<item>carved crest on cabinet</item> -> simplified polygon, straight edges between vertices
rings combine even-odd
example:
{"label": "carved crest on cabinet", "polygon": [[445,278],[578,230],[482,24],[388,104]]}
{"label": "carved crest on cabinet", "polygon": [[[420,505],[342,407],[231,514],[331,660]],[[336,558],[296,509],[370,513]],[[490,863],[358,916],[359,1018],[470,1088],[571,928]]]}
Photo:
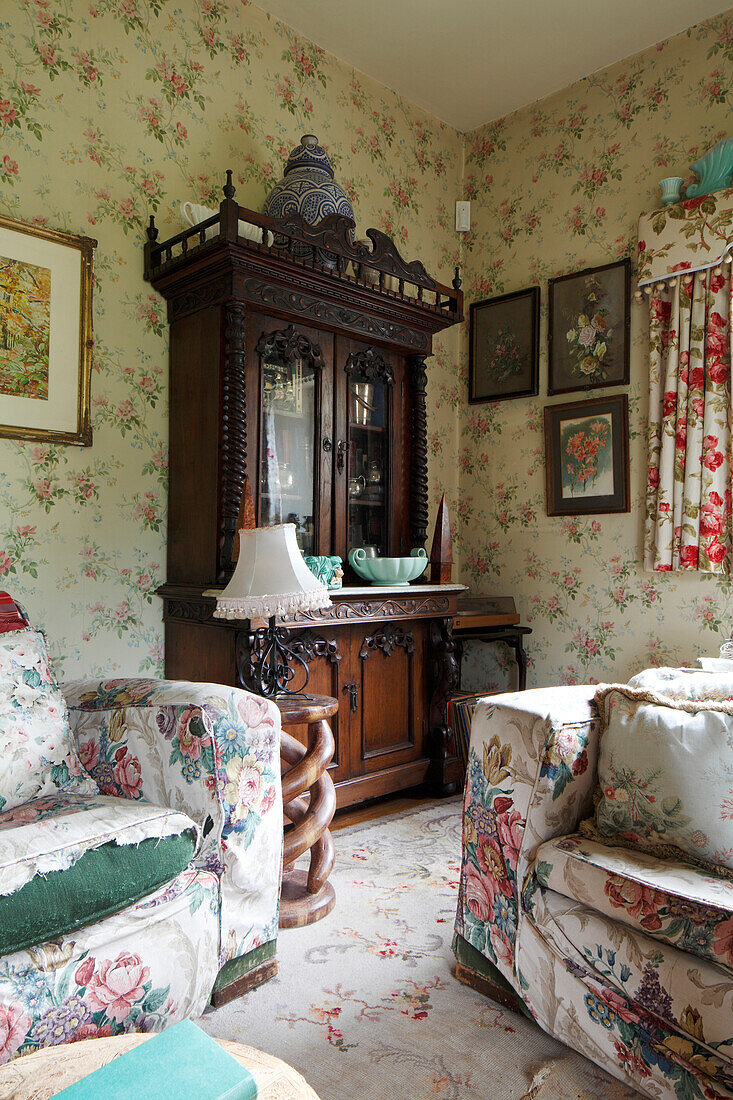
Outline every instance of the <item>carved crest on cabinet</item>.
{"label": "carved crest on cabinet", "polygon": [[415,651],[414,637],[411,631],[405,631],[399,627],[389,627],[384,629],[380,629],[365,637],[359,653],[360,659],[366,660],[371,652],[381,650],[386,658],[391,656],[396,648],[403,648],[409,655]]}
{"label": "carved crest on cabinet", "polygon": [[349,353],[344,369],[347,374],[356,376],[370,382],[382,381],[390,385],[394,385],[394,376],[391,368],[381,353],[371,346],[366,349]]}
{"label": "carved crest on cabinet", "polygon": [[315,659],[324,658],[328,660],[331,665],[336,664],[343,659],[336,640],[325,638],[307,629],[293,639],[288,639],[288,647],[308,664]]}
{"label": "carved crest on cabinet", "polygon": [[419,286],[431,289],[435,288],[436,282],[428,273],[421,261],[405,261],[391,239],[385,233],[373,228],[366,229],[366,235],[373,245],[370,249],[365,243],[353,242],[352,237],[355,224],[350,218],[337,214],[329,214],[315,226],[305,222],[301,215],[295,211],[277,219],[278,228],[297,235],[298,239],[323,249],[336,250],[341,265],[345,267],[349,260],[369,265],[399,278],[403,278]]}
{"label": "carved crest on cabinet", "polygon": [[[249,300],[271,305],[279,309],[297,313],[307,320],[348,327],[369,337],[395,342],[415,350],[429,354],[431,343],[430,335],[416,328],[371,316],[362,309],[337,305],[301,291],[286,289],[250,276],[243,280],[242,288],[245,297]],[[291,279],[292,284],[297,281],[295,274]]]}
{"label": "carved crest on cabinet", "polygon": [[174,321],[185,315],[207,307],[224,299],[231,294],[232,279],[228,275],[203,284],[194,289],[186,291],[171,299],[169,303],[169,323]]}
{"label": "carved crest on cabinet", "polygon": [[434,615],[439,616],[449,610],[450,601],[448,596],[386,598],[351,602],[336,602],[330,607],[300,612],[283,620],[283,625],[291,629],[300,623],[310,622],[339,623],[345,620],[361,620],[397,619],[403,617],[418,615]]}
{"label": "carved crest on cabinet", "polygon": [[314,369],[322,369],[324,364],[323,355],[320,345],[312,342],[307,336],[296,329],[292,324],[285,329],[263,333],[257,343],[256,348],[257,353],[262,356],[276,356],[278,360],[290,363],[299,360],[307,360]]}

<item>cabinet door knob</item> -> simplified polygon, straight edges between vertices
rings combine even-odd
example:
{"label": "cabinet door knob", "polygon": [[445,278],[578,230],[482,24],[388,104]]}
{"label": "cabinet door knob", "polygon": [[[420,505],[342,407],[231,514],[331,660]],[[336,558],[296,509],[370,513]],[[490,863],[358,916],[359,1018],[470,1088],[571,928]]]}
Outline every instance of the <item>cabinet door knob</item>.
{"label": "cabinet door knob", "polygon": [[322,443],[323,448],[324,452],[329,453],[332,451],[332,441],[330,437],[324,437]]}

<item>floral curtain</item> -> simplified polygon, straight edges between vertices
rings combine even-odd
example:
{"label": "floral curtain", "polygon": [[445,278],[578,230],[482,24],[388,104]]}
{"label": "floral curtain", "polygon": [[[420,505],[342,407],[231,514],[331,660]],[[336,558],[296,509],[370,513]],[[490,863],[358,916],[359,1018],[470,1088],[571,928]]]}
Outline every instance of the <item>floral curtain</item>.
{"label": "floral curtain", "polygon": [[[666,226],[669,246],[656,249],[656,258],[672,264],[666,270],[653,272],[653,265],[640,262],[640,273],[659,280],[646,286],[650,297],[650,356],[649,455],[645,536],[645,567],[654,570],[697,570],[730,575],[733,558],[733,507],[731,484],[733,437],[733,409],[731,405],[731,265],[725,254],[733,213],[733,205],[728,201],[721,210],[715,195],[691,204],[679,204],[680,215]],[[705,231],[714,221],[714,267],[702,267],[711,250],[705,242]],[[640,226],[640,256],[649,256],[644,234],[649,237],[649,226]],[[680,259],[680,240],[686,241],[687,259]],[[666,210],[647,217],[669,216]],[[727,199],[732,192],[717,193]]]}

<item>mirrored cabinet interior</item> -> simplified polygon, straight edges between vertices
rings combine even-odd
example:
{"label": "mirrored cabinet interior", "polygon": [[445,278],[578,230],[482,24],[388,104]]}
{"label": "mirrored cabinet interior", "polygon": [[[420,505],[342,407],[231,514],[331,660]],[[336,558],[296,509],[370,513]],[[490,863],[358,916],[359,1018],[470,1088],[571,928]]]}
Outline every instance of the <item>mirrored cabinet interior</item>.
{"label": "mirrored cabinet interior", "polygon": [[[386,235],[369,229],[370,245],[353,244],[349,221],[334,214],[313,228],[295,214],[277,221],[238,206],[229,187],[216,217],[161,242],[152,219],[145,251],[145,276],[167,301],[170,330],[170,438],[167,578],[159,591],[164,603],[166,676],[247,686],[255,641],[252,623],[213,619],[216,591],[231,577],[245,477],[250,480],[258,525],[293,522],[303,554],[340,555],[345,565],[344,588],[332,591],[333,606],[282,623],[311,671],[310,690],[338,697],[340,708],[333,724],[337,747],[332,768],[340,806],[422,784],[445,794],[455,789],[461,773],[445,718],[445,699],[458,674],[451,625],[459,586],[431,586],[427,577],[402,589],[370,588],[348,571],[348,549],[361,546],[378,555],[401,556],[426,543],[429,511],[426,390],[433,335],[463,318],[458,273],[450,286],[435,281],[419,261],[406,262]],[[261,228],[260,241],[239,235],[240,220]]]}
{"label": "mirrored cabinet interior", "polygon": [[390,496],[389,492],[391,420],[391,387],[395,384],[392,375],[386,369],[382,377],[369,378],[353,364],[351,371],[348,366],[347,402],[349,471],[348,489],[349,511],[347,528],[349,549],[360,546],[383,557],[390,554]]}
{"label": "mirrored cabinet interior", "polygon": [[[299,546],[304,555],[315,555],[316,474],[313,457],[318,443],[316,435],[320,419],[316,414],[320,408],[322,361],[318,355],[319,366],[317,370],[311,347],[303,341],[304,347],[288,349],[286,340],[278,339],[282,333],[264,334],[258,342],[261,376],[260,395],[261,411],[260,432],[259,525],[294,522]],[[297,343],[297,334],[293,332],[293,343]]]}

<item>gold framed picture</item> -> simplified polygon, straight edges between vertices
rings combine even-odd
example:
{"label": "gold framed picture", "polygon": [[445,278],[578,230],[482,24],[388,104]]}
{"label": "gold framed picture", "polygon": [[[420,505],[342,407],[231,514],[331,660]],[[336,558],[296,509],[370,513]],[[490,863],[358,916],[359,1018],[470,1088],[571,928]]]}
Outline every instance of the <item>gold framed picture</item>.
{"label": "gold framed picture", "polygon": [[90,395],[92,353],[92,285],[94,240],[12,220],[0,215],[0,437],[91,446]]}

